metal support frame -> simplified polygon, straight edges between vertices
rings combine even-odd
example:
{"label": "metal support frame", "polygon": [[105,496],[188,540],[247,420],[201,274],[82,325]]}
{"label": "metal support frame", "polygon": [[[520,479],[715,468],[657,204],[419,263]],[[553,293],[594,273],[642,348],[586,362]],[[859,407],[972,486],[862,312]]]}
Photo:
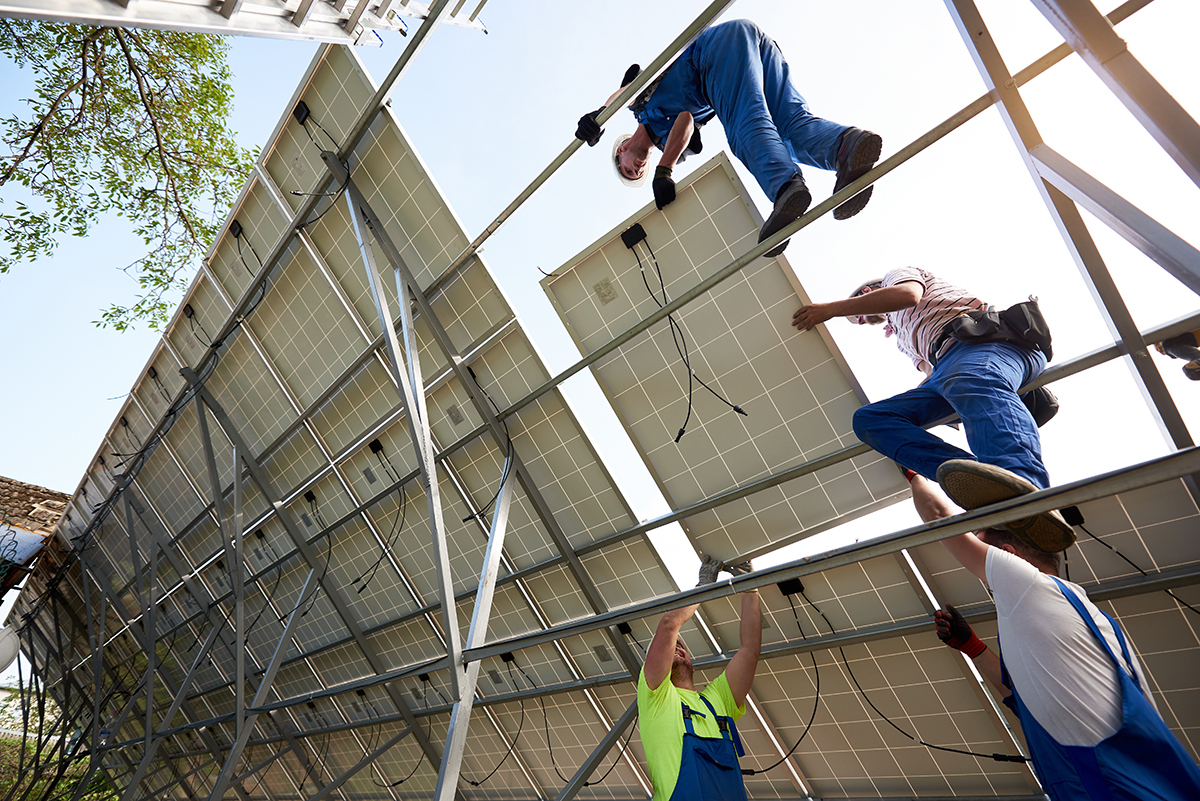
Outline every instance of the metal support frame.
{"label": "metal support frame", "polygon": [[[251,450],[223,409],[194,372],[184,367],[181,372],[201,398],[237,451],[242,454],[241,459],[266,500],[275,510],[289,537],[310,568],[315,569],[321,560],[304,537],[266,472],[251,455]],[[384,663],[364,634],[360,623],[352,612],[340,586],[333,576],[326,575],[317,583],[324,591],[371,667],[377,674],[387,672]],[[389,686],[387,691],[392,702],[403,715],[426,756],[431,762],[440,763],[440,757],[425,734],[415,723],[416,719],[399,691]],[[262,693],[264,684],[260,684],[253,707],[260,707],[258,695]]]}
{"label": "metal support frame", "polygon": [[[506,472],[496,503],[467,639],[467,648],[476,647],[485,641],[513,493],[514,478],[512,472]],[[458,780],[481,662],[475,661],[464,666],[457,663],[451,665],[452,672],[458,675],[455,683],[463,688],[463,692],[453,705],[445,746],[433,797],[438,801],[446,801],[453,798]]]}
{"label": "metal support frame", "polygon": [[1029,151],[1039,175],[1107,225],[1195,293],[1200,295],[1200,252],[1132,204],[1045,144],[1041,144]]}
{"label": "metal support frame", "polygon": [[1068,43],[1188,176],[1195,184],[1200,185],[1200,126],[1132,54],[1107,18],[1088,0],[1032,0],[1033,4],[1059,32]]}
{"label": "metal support frame", "polygon": [[1172,397],[1150,356],[1134,322],[1077,207],[1065,194],[1041,178],[1032,151],[1043,143],[1042,137],[973,0],[945,0],[946,6],[985,83],[998,99],[997,107],[1044,201],[1113,335],[1124,344],[1130,360],[1132,373],[1166,439],[1177,448],[1191,447],[1194,442]]}
{"label": "metal support frame", "polygon": [[637,703],[635,699],[610,729],[580,766],[554,801],[571,801],[585,785],[586,781],[596,769],[600,762],[619,740],[621,734],[632,722],[637,714]]}
{"label": "metal support frame", "polygon": [[661,614],[676,608],[709,601],[794,578],[863,561],[961,534],[973,532],[1046,511],[1089,501],[1187,476],[1200,470],[1200,448],[1193,447],[1128,468],[1124,468],[1096,477],[1042,490],[938,521],[829,551],[821,556],[806,558],[667,597],[629,606],[617,611],[557,626],[552,629],[501,641],[465,651],[464,657],[469,660],[481,659],[571,636],[575,636],[623,622]]}
{"label": "metal support frame", "polygon": [[[402,351],[392,323],[393,317],[376,262],[364,213],[356,198],[357,192],[348,184],[345,194],[349,215],[366,271],[368,283],[382,329],[391,373],[406,410],[405,417],[420,471],[421,484],[426,496],[442,616],[443,634],[451,663],[457,665],[462,655],[445,527],[442,513],[436,465],[420,367],[415,333],[412,329],[405,288],[399,287],[398,304],[401,309],[406,348]],[[454,701],[462,700],[465,687],[462,675],[456,675],[452,685]],[[341,164],[327,158],[327,165]]]}
{"label": "metal support frame", "polygon": [[[251,712],[225,759],[222,770],[209,797],[209,801],[214,801],[223,797],[251,731],[259,713]],[[302,604],[298,602],[289,615],[282,634],[268,666],[266,674],[261,682],[254,698],[253,705],[257,706],[264,701],[268,694],[279,666],[286,643],[300,614],[300,608]],[[299,599],[304,599],[316,574],[316,567],[312,566],[299,594]],[[318,589],[313,587],[314,593]]]}

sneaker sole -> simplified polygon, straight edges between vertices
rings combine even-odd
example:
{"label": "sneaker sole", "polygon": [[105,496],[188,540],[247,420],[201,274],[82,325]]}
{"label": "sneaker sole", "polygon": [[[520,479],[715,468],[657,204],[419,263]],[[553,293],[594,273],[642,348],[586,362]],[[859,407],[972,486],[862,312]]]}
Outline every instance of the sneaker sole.
{"label": "sneaker sole", "polygon": [[[854,147],[849,168],[835,183],[834,193],[852,182],[872,168],[881,154],[882,146],[882,139],[878,134],[866,133]],[[836,208],[832,214],[836,220],[845,220],[859,213],[869,202],[873,189],[872,185]]]}
{"label": "sneaker sole", "polygon": [[[1038,488],[1018,477],[984,464],[966,461],[954,460],[954,464],[948,463],[938,470],[938,482],[950,499],[964,509],[972,510],[1027,494]],[[1038,549],[1049,552],[1063,551],[1075,542],[1075,532],[1055,510],[1009,522],[1002,526]]]}

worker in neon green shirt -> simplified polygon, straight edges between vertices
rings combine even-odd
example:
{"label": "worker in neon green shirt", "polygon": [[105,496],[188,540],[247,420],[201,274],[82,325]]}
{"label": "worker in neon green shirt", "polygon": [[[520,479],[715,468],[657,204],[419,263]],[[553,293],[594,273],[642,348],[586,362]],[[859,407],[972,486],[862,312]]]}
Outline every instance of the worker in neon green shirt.
{"label": "worker in neon green shirt", "polygon": [[[679,633],[698,608],[697,604],[666,612],[659,622],[639,678],[637,699],[641,736],[652,781],[654,801],[745,801],[746,794],[737,757],[743,752],[734,722],[745,713],[744,701],[751,687],[760,654],[762,634],[762,616],[757,589],[741,595],[740,647],[722,674],[698,692],[694,684],[692,657]],[[720,569],[738,575],[752,571],[750,562],[727,566],[706,555],[700,569],[699,586],[715,582]]]}

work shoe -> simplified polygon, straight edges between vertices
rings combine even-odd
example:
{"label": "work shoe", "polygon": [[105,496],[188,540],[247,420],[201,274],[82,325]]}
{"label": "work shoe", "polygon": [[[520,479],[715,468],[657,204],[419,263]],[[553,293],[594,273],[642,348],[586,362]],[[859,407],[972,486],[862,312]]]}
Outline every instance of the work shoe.
{"label": "work shoe", "polygon": [[1200,358],[1194,359],[1183,366],[1183,372],[1188,379],[1195,381],[1200,381]]}
{"label": "work shoe", "polygon": [[[946,495],[963,509],[972,510],[1037,491],[1037,487],[1027,480],[1003,468],[973,460],[955,459],[946,461],[938,468],[937,479]],[[1057,510],[1050,510],[1030,517],[1009,522],[1001,525],[1034,547],[1047,552],[1060,552],[1071,546],[1075,540],[1074,531]]]}
{"label": "work shoe", "polygon": [[[782,186],[777,195],[772,212],[762,226],[758,239],[760,243],[801,217],[811,204],[811,195],[802,177],[798,175]],[[783,252],[790,240],[786,240],[777,246],[763,254],[767,257],[775,257]]]}
{"label": "work shoe", "polygon": [[[843,133],[839,145],[836,161],[836,178],[833,190],[835,194],[871,169],[881,154],[882,139],[878,134],[855,127],[851,127]],[[855,215],[866,206],[872,194],[872,185],[834,209],[833,215],[836,220],[845,220]]]}

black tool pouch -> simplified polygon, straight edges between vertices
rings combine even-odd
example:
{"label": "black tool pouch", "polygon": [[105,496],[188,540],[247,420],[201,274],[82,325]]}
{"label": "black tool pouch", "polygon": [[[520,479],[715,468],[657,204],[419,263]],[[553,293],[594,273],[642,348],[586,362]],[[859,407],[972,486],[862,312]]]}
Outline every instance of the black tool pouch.
{"label": "black tool pouch", "polygon": [[1016,304],[1004,310],[989,309],[964,313],[947,323],[940,338],[949,337],[962,342],[974,343],[1005,342],[1029,349],[1041,351],[1049,362],[1052,358],[1051,336],[1047,322],[1041,312],[1036,298],[1031,297],[1029,301]]}
{"label": "black tool pouch", "polygon": [[[1003,342],[1042,352],[1049,362],[1052,358],[1052,346],[1049,328],[1035,297],[1031,296],[1029,301],[1016,304],[1004,310],[989,309],[964,313],[946,324],[932,349],[934,355],[939,351],[947,338],[969,343]],[[1040,427],[1057,414],[1060,405],[1057,398],[1047,387],[1039,387],[1020,396]],[[932,360],[935,366],[937,360],[935,355]]]}

